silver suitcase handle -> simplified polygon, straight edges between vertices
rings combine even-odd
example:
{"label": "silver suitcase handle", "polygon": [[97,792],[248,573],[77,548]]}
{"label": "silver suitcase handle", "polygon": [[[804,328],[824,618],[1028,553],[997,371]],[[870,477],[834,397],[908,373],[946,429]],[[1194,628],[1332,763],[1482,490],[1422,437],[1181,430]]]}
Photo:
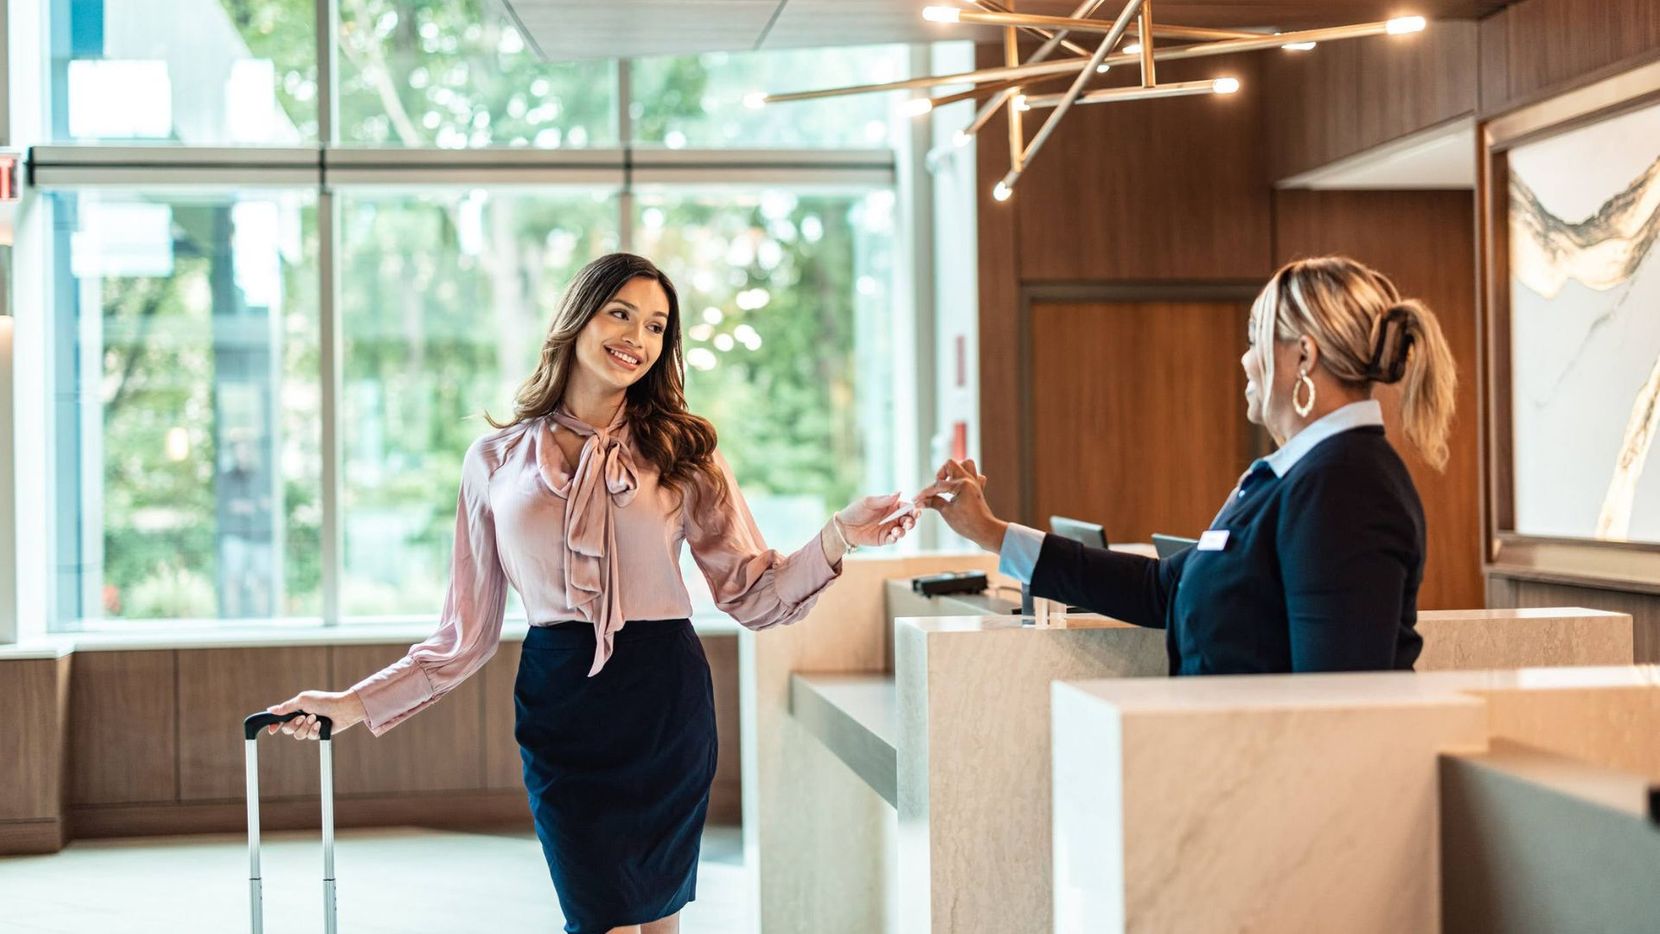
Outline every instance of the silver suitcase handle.
{"label": "silver suitcase handle", "polygon": [[[251,934],[263,934],[262,885],[260,865],[260,839],[257,740],[260,732],[268,726],[308,715],[303,710],[284,715],[262,712],[250,715],[244,719],[246,789],[250,867]],[[324,927],[326,934],[337,934],[333,849],[334,837],[331,718],[318,715],[320,747],[322,841],[323,847]]]}

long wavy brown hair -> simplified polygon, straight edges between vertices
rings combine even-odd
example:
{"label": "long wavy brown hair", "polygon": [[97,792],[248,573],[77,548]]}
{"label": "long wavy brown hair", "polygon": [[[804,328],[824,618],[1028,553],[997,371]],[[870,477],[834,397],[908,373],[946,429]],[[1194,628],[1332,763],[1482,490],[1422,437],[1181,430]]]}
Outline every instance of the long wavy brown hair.
{"label": "long wavy brown hair", "polygon": [[711,422],[687,410],[684,394],[684,367],[678,294],[670,279],[651,261],[635,254],[618,252],[599,257],[582,268],[567,289],[543,343],[537,368],[517,389],[513,419],[499,423],[486,412],[485,419],[499,430],[550,414],[560,404],[575,363],[575,344],[583,328],[629,282],[639,277],[657,282],[667,295],[669,319],[664,331],[663,350],[646,374],[626,390],[626,416],[636,451],[656,468],[661,482],[682,494],[695,476],[702,475],[719,498],[725,499],[725,482],[714,460],[717,432]]}

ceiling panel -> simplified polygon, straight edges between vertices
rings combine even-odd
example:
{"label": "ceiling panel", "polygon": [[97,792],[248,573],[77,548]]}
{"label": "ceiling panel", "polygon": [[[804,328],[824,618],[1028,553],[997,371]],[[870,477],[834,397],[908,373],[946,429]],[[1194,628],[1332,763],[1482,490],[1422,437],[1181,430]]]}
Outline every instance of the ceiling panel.
{"label": "ceiling panel", "polygon": [[[631,57],[713,51],[931,41],[956,38],[994,39],[999,32],[924,22],[919,11],[932,3],[950,4],[956,0],[605,0],[500,0],[522,23],[530,38],[550,60]],[[1508,0],[1155,0],[1155,20],[1181,25],[1294,29],[1372,21],[1413,14],[1437,18],[1478,18],[1505,6]],[[1070,15],[1077,0],[1003,0],[1020,11],[1050,15]],[[1119,0],[1106,0],[1096,18],[1108,18],[1121,7]]]}
{"label": "ceiling panel", "polygon": [[754,49],[778,9],[779,0],[604,0],[500,0],[512,16],[516,18],[535,47],[550,61],[610,58],[627,58],[726,50]]}
{"label": "ceiling panel", "polygon": [[[998,31],[973,29],[959,25],[923,21],[920,10],[935,3],[907,0],[786,0],[762,48],[780,48],[887,43],[909,43],[971,38],[989,40],[999,35]],[[952,4],[957,0],[935,0],[938,5]]]}

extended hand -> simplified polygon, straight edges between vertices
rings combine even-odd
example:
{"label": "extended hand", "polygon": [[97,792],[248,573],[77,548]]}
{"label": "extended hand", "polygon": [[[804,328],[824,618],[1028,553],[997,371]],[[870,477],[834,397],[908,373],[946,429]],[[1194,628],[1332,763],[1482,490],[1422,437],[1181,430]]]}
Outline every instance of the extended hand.
{"label": "extended hand", "polygon": [[962,461],[949,460],[938,470],[935,483],[917,494],[915,501],[918,505],[936,510],[954,531],[989,551],[999,551],[1008,525],[992,513],[983,495],[988,477],[979,474],[973,459]]}
{"label": "extended hand", "polygon": [[837,518],[849,543],[863,548],[895,543],[914,527],[919,510],[915,504],[903,501],[898,492],[891,494],[863,497],[837,513]]}

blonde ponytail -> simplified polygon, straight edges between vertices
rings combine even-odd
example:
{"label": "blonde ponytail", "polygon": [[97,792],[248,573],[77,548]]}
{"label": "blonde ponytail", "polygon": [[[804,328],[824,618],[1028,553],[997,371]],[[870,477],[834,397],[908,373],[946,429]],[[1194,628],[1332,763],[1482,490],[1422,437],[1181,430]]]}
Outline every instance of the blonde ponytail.
{"label": "blonde ponytail", "polygon": [[1402,425],[1405,435],[1426,461],[1437,470],[1444,470],[1449,454],[1447,441],[1455,403],[1456,373],[1451,351],[1434,313],[1420,301],[1408,299],[1393,307],[1405,312],[1407,338],[1401,351],[1405,358],[1398,363],[1400,375]]}

